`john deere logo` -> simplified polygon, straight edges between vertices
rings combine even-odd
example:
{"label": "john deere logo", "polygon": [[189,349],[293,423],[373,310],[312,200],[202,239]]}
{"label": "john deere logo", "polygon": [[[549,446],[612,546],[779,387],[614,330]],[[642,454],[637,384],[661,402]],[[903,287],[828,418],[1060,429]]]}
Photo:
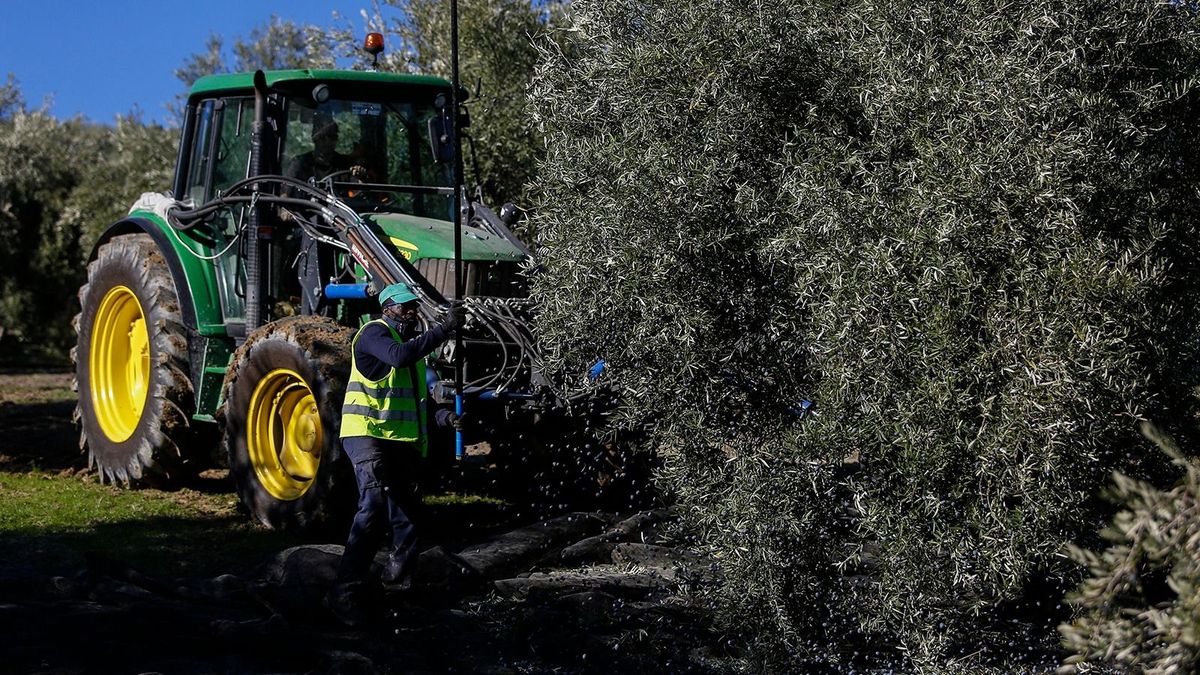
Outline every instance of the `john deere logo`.
{"label": "john deere logo", "polygon": [[414,253],[418,251],[418,247],[407,241],[394,237],[389,237],[390,241],[396,246],[400,254],[408,260],[412,260]]}

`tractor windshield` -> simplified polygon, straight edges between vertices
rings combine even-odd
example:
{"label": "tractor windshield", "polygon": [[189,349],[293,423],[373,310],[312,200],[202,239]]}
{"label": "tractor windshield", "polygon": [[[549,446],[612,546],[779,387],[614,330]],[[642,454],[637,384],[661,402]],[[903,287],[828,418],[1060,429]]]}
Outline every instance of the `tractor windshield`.
{"label": "tractor windshield", "polygon": [[305,181],[330,184],[338,195],[359,211],[388,211],[442,219],[452,218],[452,198],[422,188],[451,187],[452,179],[450,168],[433,160],[428,136],[429,120],[438,113],[432,103],[338,100],[329,100],[318,104],[300,99],[289,101],[282,167],[286,175]]}

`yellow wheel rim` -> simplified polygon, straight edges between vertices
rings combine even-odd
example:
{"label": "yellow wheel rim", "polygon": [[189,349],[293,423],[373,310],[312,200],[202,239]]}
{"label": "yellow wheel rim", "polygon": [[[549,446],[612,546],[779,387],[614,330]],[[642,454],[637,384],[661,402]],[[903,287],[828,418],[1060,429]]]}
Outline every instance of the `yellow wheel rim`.
{"label": "yellow wheel rim", "polygon": [[276,499],[287,501],[297,499],[308,490],[317,474],[323,446],[323,434],[319,410],[311,389],[299,373],[286,369],[276,369],[271,371],[257,384],[251,397],[246,428],[249,459],[261,484]]}
{"label": "yellow wheel rim", "polygon": [[89,386],[96,418],[103,433],[113,442],[124,442],[132,436],[143,414],[151,379],[149,339],[144,312],[135,294],[126,286],[118,286],[109,290],[101,301],[92,328],[89,356]]}

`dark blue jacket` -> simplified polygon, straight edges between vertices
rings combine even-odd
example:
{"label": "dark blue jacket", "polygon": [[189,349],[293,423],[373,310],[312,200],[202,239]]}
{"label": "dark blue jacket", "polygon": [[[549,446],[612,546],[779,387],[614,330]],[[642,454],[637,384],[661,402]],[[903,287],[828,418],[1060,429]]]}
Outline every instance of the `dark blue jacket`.
{"label": "dark blue jacket", "polygon": [[[439,346],[448,339],[449,335],[441,326],[436,324],[428,330],[410,340],[397,342],[385,326],[378,324],[370,324],[363,329],[354,344],[354,357],[357,368],[366,377],[371,380],[378,380],[386,376],[391,368],[403,368],[413,365],[430,354]],[[438,427],[449,427],[449,409],[440,408],[435,411],[435,421]],[[384,322],[400,333],[400,325],[390,317],[383,315]]]}

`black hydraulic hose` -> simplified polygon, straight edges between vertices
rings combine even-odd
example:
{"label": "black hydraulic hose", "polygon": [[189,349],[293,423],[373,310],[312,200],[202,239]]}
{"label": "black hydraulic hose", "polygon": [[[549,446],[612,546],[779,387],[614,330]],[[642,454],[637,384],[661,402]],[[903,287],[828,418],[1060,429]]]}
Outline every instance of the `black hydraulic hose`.
{"label": "black hydraulic hose", "polygon": [[345,243],[326,234],[321,231],[324,226],[300,215],[299,213],[284,210],[288,217],[299,226],[301,230],[311,238],[313,242],[330,246],[344,250],[349,250],[349,248]]}
{"label": "black hydraulic hose", "polygon": [[496,372],[487,379],[487,386],[499,379],[505,372],[508,366],[508,351],[503,339],[499,332],[491,325],[484,320],[479,323],[490,332],[496,340],[496,343],[500,346],[502,353],[502,365]]}
{"label": "black hydraulic hose", "polygon": [[[261,324],[261,260],[259,232],[261,221],[260,208],[256,202],[262,186],[257,182],[253,182],[251,189],[249,223],[250,235],[246,241],[246,287],[245,330],[247,335]],[[261,174],[263,137],[265,125],[265,102],[266,88],[265,75],[262,70],[257,70],[253,77],[255,93],[255,106],[251,134],[251,146],[248,172],[251,179],[256,178]]]}
{"label": "black hydraulic hose", "polygon": [[[540,358],[535,342],[531,334],[522,332],[520,329],[524,327],[521,321],[511,314],[512,307],[507,303],[502,301],[496,303],[496,308],[489,312],[499,325],[513,329],[520,337],[516,339],[521,348],[524,359],[526,359],[531,372],[537,368]],[[553,387],[555,397],[567,405],[572,405],[591,396],[590,392],[584,391],[573,394],[566,390]],[[507,316],[498,312],[501,308],[506,312]]]}
{"label": "black hydraulic hose", "polygon": [[[536,351],[536,344],[532,335],[521,320],[512,313],[511,308],[506,303],[496,303],[496,309],[489,309],[491,316],[508,332],[514,343],[521,347],[523,351],[528,357],[532,366],[533,355]],[[503,314],[498,310],[504,309]]]}
{"label": "black hydraulic hose", "polygon": [[[491,381],[495,381],[504,375],[508,378],[498,388],[503,388],[511,385],[526,362],[532,367],[533,361],[532,355],[533,351],[530,341],[521,331],[519,322],[511,313],[506,316],[484,303],[472,304],[472,309],[477,309],[483,325],[496,336],[503,353],[503,364]],[[515,363],[509,364],[508,343],[512,343],[517,350]],[[497,302],[496,306],[504,306],[503,302]],[[497,329],[505,334],[500,335]]]}
{"label": "black hydraulic hose", "polygon": [[495,324],[505,331],[511,342],[519,347],[524,351],[528,351],[530,343],[526,336],[520,329],[521,328],[519,320],[510,313],[504,314],[500,313],[497,309],[487,308],[485,315],[492,319]]}
{"label": "black hydraulic hose", "polygon": [[[173,218],[183,221],[197,221],[212,213],[234,205],[250,203],[256,200],[252,195],[236,195],[228,194],[191,210],[171,210],[170,214]],[[305,210],[318,210],[310,201],[293,197],[282,197],[260,192],[256,202],[263,204],[274,204],[293,207]],[[188,229],[196,227],[195,223],[182,226],[177,229]]]}
{"label": "black hydraulic hose", "polygon": [[[250,187],[275,184],[305,192],[321,201],[324,207],[336,209],[351,217],[355,216],[354,212],[345,208],[325,191],[290,177],[274,175],[266,175],[248,178],[233,184],[225,191],[224,195],[193,209],[173,209],[170,215],[181,220],[193,220],[209,214],[238,201],[249,201],[253,194],[240,197],[234,196]],[[320,209],[310,201],[273,195],[260,192],[260,199],[269,202],[279,202],[313,210]]]}
{"label": "black hydraulic hose", "polygon": [[[525,351],[519,342],[514,342],[514,345],[517,349],[516,362],[510,366],[508,362],[508,349],[501,337],[500,342],[505,355],[504,362],[504,368],[497,372],[497,379],[503,374],[507,374],[507,377],[498,389],[505,388],[512,385],[516,378],[526,358]],[[511,338],[511,334],[504,324],[499,324],[502,330]]]}
{"label": "black hydraulic hose", "polygon": [[467,142],[470,147],[473,175],[477,185],[481,183],[481,177],[475,143],[473,136],[469,134],[465,134]]}

